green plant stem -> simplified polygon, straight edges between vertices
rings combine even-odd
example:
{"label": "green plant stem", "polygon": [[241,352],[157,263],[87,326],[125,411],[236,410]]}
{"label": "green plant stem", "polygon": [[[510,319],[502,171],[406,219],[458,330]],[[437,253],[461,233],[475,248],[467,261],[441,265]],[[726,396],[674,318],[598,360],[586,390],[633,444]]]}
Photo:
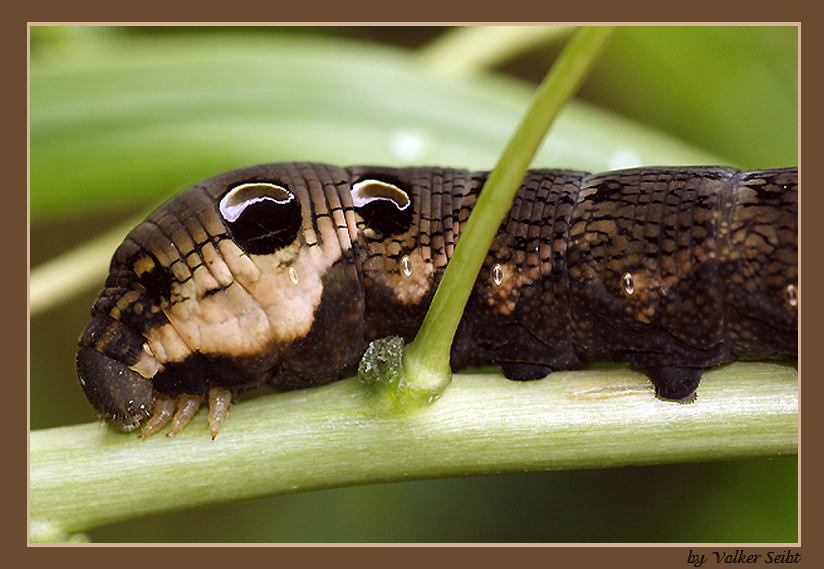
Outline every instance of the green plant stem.
{"label": "green plant stem", "polygon": [[407,386],[414,386],[408,392],[425,401],[430,401],[439,396],[450,382],[450,348],[465,306],[480,268],[503,218],[508,210],[531,162],[553,121],[565,104],[575,93],[605,48],[614,32],[614,27],[590,27],[580,29],[566,47],[537,91],[531,107],[494,168],[462,233],[454,254],[447,267],[422,325],[414,341],[404,351],[403,368]]}
{"label": "green plant stem", "polygon": [[143,441],[96,423],[38,431],[30,434],[30,502],[31,540],[54,541],[106,524],[155,513],[266,496],[367,483],[505,472],[592,468],[797,454],[798,429],[797,369],[787,364],[737,363],[706,373],[696,404],[684,405],[655,399],[652,386],[641,373],[626,369],[554,373],[550,379],[532,382],[511,382],[498,375],[456,375],[454,383],[436,403],[407,414],[385,413],[384,401],[352,379],[322,387],[262,397],[233,406],[223,432],[214,440],[209,436],[205,413],[199,413],[185,431],[172,439],[157,434]]}

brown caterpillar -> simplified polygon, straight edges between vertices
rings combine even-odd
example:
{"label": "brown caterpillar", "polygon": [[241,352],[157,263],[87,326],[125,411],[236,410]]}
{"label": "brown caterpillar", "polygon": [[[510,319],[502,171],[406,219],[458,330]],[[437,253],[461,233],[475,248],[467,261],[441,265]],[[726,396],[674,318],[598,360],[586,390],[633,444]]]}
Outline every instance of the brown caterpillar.
{"label": "brown caterpillar", "polygon": [[[100,415],[125,432],[148,420],[142,436],[158,431],[178,408],[170,435],[182,429],[209,393],[213,437],[218,433],[233,393],[265,382],[282,391],[331,382],[353,374],[368,342],[391,334],[413,339],[488,173],[442,168],[335,167],[317,164],[284,163],[255,166],[217,175],[183,192],[134,229],[115,253],[105,287],[92,309],[93,318],[80,339],[77,366],[83,390]],[[576,171],[530,170],[486,257],[452,346],[452,368],[497,363],[510,380],[538,379],[553,370],[579,368],[587,361],[618,360],[647,371],[660,398],[691,402],[704,369],[740,358],[797,359],[798,270],[797,265],[797,167],[747,172],[719,167],[643,168],[593,175]]]}

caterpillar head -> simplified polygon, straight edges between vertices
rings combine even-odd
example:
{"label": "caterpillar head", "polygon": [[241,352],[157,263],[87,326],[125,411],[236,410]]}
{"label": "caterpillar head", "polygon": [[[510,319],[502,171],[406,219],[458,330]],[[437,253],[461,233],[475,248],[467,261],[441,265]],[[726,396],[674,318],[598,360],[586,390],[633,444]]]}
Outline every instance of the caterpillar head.
{"label": "caterpillar head", "polygon": [[363,348],[363,298],[351,243],[352,209],[348,176],[340,169],[323,170],[309,165],[265,165],[228,172],[203,181],[156,211],[130,233],[114,256],[106,286],[95,303],[92,320],[80,340],[76,366],[84,392],[102,417],[119,430],[129,431],[146,419],[165,412],[165,400],[173,400],[181,412],[186,401],[201,401],[216,389],[234,392],[267,382],[280,389],[291,389],[335,380],[355,364]]}
{"label": "caterpillar head", "polygon": [[130,431],[137,427],[141,422],[149,417],[154,408],[153,385],[150,379],[145,378],[122,362],[92,348],[81,346],[78,351],[76,363],[80,382],[86,396],[101,416],[119,430]]}
{"label": "caterpillar head", "polygon": [[[84,392],[101,417],[121,431],[130,431],[151,415],[154,407],[153,384],[150,378],[157,369],[157,362],[142,350],[146,339],[133,329],[107,314],[97,312],[81,337],[76,360],[77,373]],[[153,366],[147,366],[147,362],[154,362]]]}

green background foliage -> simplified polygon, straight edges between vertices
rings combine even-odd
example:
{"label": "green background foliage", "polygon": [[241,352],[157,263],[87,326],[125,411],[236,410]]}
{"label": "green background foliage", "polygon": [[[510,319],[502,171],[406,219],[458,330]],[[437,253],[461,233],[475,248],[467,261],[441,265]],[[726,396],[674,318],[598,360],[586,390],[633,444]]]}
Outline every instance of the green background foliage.
{"label": "green background foliage", "polygon": [[[497,70],[468,73],[475,52],[443,49],[444,42],[458,32],[445,28],[32,28],[31,61],[31,267],[69,250],[196,181],[223,170],[263,161],[303,160],[336,163],[431,164],[490,169],[527,106],[531,92],[561,48],[561,41],[551,34],[495,64]],[[783,458],[585,471],[530,473],[371,485],[272,498],[126,522],[88,532],[93,541],[518,542],[797,542],[797,459]],[[798,164],[798,39],[796,27],[622,28],[582,91],[582,97],[559,120],[535,165],[604,171],[630,159],[646,165],[711,162],[753,169]],[[97,290],[89,290],[31,319],[31,429],[91,422],[95,416],[75,381],[74,350]],[[518,43],[501,28],[502,45]]]}

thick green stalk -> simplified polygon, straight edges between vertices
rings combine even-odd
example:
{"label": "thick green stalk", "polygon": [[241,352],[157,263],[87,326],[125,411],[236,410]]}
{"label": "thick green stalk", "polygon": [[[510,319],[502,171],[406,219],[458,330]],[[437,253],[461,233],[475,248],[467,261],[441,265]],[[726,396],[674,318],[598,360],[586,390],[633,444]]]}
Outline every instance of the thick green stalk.
{"label": "thick green stalk", "polygon": [[462,233],[460,241],[439,285],[425,319],[415,339],[405,350],[403,356],[403,369],[409,393],[415,398],[430,401],[440,395],[450,382],[450,348],[468,298],[483,261],[503,218],[506,214],[532,160],[553,121],[568,100],[573,96],[605,48],[615,29],[608,27],[593,27],[580,29],[567,46],[537,91],[531,107],[494,168]]}
{"label": "thick green stalk", "polygon": [[497,375],[457,375],[451,386],[436,403],[405,414],[387,413],[383,400],[352,379],[317,388],[266,396],[233,406],[223,431],[212,441],[204,412],[198,414],[184,432],[171,439],[159,434],[142,440],[96,423],[37,431],[30,434],[30,524],[32,541],[59,541],[95,527],[149,514],[274,495],[377,482],[505,472],[593,468],[797,454],[798,432],[797,368],[785,364],[737,363],[706,373],[699,392],[699,404],[681,405],[655,399],[652,386],[642,374],[627,369],[554,373],[551,379],[537,382],[510,382]]}

